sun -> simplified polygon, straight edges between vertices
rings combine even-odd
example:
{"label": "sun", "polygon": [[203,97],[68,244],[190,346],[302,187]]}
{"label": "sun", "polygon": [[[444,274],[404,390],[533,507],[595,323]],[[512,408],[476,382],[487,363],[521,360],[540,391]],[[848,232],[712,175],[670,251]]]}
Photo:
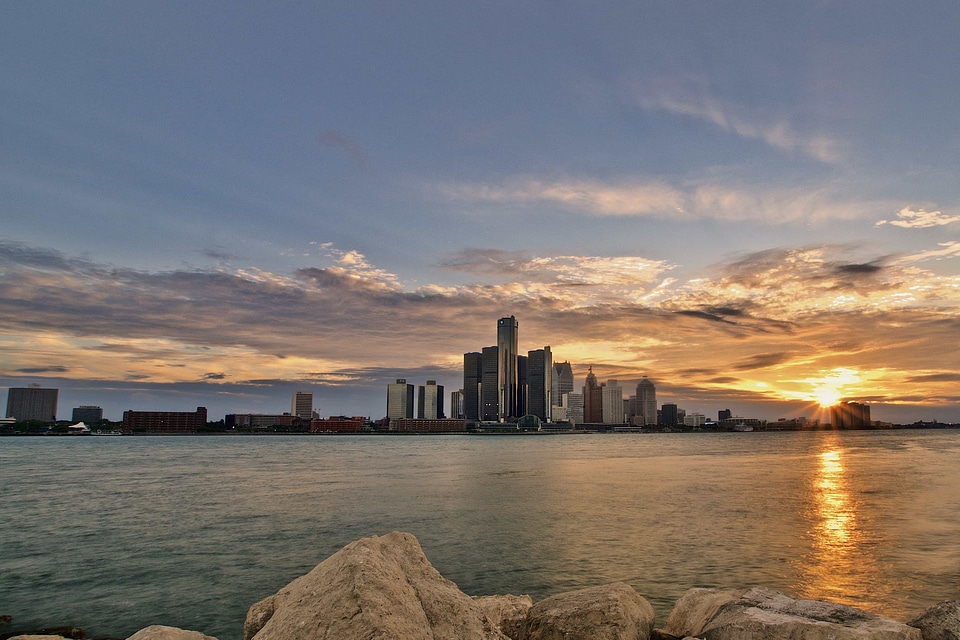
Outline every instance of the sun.
{"label": "sun", "polygon": [[827,385],[822,385],[814,389],[813,394],[814,399],[817,401],[821,408],[827,408],[835,405],[841,400],[842,395],[837,388]]}

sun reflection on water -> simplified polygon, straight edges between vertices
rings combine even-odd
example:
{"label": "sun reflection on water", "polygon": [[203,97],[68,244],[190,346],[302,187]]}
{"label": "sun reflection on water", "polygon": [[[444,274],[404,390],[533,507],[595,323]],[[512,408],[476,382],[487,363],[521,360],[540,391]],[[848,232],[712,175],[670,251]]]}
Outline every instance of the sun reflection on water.
{"label": "sun reflection on water", "polygon": [[860,514],[860,504],[853,486],[854,482],[845,463],[845,450],[836,442],[824,441],[812,482],[808,515],[812,525],[808,532],[812,549],[803,559],[800,565],[798,590],[803,597],[830,600],[864,608],[868,608],[884,595],[877,591],[885,589],[878,575],[878,561],[876,555],[876,541]]}

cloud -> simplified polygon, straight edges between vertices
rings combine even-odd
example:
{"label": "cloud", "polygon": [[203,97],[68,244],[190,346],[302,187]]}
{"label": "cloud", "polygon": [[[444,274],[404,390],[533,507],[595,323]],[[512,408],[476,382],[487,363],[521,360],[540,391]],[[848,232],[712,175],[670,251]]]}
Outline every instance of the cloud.
{"label": "cloud", "polygon": [[905,207],[898,212],[896,219],[890,220],[881,220],[876,223],[876,227],[887,224],[903,228],[926,228],[945,225],[960,222],[960,215],[949,215],[939,211],[928,212],[923,209],[915,210]]}
{"label": "cloud", "polygon": [[526,179],[499,186],[459,183],[440,184],[439,193],[448,199],[457,201],[503,203],[509,204],[542,202],[557,204],[576,211],[584,211],[601,216],[627,216],[672,214],[681,213],[684,197],[681,191],[667,184],[655,181],[631,183],[609,184],[595,181],[583,180],[544,182],[533,179]]}
{"label": "cloud", "polygon": [[817,371],[855,365],[875,373],[850,392],[863,396],[956,395],[956,380],[941,375],[952,372],[960,326],[960,280],[869,253],[854,245],[782,248],[736,256],[684,280],[668,277],[674,265],[637,256],[545,256],[477,248],[444,256],[443,265],[468,277],[468,283],[407,286],[400,277],[377,267],[363,254],[323,244],[321,264],[287,274],[225,268],[146,272],[73,259],[51,252],[9,243],[0,244],[0,375],[39,375],[148,384],[269,385],[277,381],[309,381],[324,388],[368,389],[379,407],[382,387],[377,371],[410,378],[424,371],[455,389],[461,378],[462,354],[493,343],[496,318],[513,314],[520,320],[523,350],[551,344],[556,359],[594,365],[598,375],[628,382],[652,374],[664,386],[773,401],[802,396]]}
{"label": "cloud", "polygon": [[960,242],[954,241],[953,241],[938,244],[943,249],[938,249],[930,250],[911,255],[900,257],[894,263],[902,265],[930,260],[940,260],[945,258],[960,257]]}
{"label": "cloud", "polygon": [[318,135],[317,140],[321,147],[339,149],[345,151],[357,167],[363,167],[367,166],[369,159],[369,155],[367,151],[361,144],[351,137],[336,131],[327,129],[323,131]]}
{"label": "cloud", "polygon": [[806,134],[798,132],[785,117],[772,117],[766,113],[751,113],[745,107],[731,103],[711,94],[703,83],[688,80],[680,83],[676,79],[664,80],[651,80],[632,84],[632,101],[643,109],[663,111],[711,124],[723,130],[748,139],[755,139],[780,150],[800,153],[824,163],[835,164],[843,159],[843,145],[838,139],[822,133]]}
{"label": "cloud", "polygon": [[606,182],[582,179],[559,180],[546,182],[531,178],[520,178],[499,185],[468,183],[444,183],[435,188],[442,198],[471,204],[509,207],[513,214],[517,206],[558,205],[571,212],[604,217],[651,217],[677,219],[713,219],[729,222],[751,221],[766,224],[777,224],[801,221],[850,220],[866,217],[885,203],[850,201],[838,195],[832,187],[760,188],[719,183],[711,179],[695,180],[676,186],[660,181],[645,181],[641,179],[626,179]]}

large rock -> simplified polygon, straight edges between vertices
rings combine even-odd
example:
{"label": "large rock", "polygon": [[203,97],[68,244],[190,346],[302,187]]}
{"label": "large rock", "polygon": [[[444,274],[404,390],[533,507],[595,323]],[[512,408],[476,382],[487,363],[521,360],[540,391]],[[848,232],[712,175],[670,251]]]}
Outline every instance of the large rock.
{"label": "large rock", "polygon": [[127,640],[217,640],[215,638],[208,636],[196,631],[185,630],[174,627],[159,625],[152,625],[142,629],[127,638]]}
{"label": "large rock", "polygon": [[533,605],[532,599],[527,595],[518,596],[510,595],[497,595],[491,596],[473,597],[481,612],[505,635],[510,638],[517,638],[523,626],[529,610]]}
{"label": "large rock", "polygon": [[[317,640],[334,638],[381,640],[506,640],[505,636],[488,619],[470,597],[459,590],[455,584],[441,576],[425,557],[416,539],[410,534],[394,532],[381,537],[374,536],[351,543],[321,563],[307,574],[295,580],[271,597],[254,605],[248,615],[244,634],[253,633],[256,640]],[[262,619],[262,624],[251,621],[251,617]]]}
{"label": "large rock", "polygon": [[923,640],[960,640],[960,600],[942,602],[928,609],[908,623],[912,627],[919,628],[922,634]]}
{"label": "large rock", "polygon": [[514,640],[648,640],[654,624],[655,615],[652,606],[629,585],[622,583],[611,584],[558,594],[533,605],[528,612],[526,620]]}
{"label": "large rock", "polygon": [[746,590],[690,589],[678,602],[668,618],[663,631],[678,637],[694,636],[711,640],[791,639],[820,640],[922,640],[919,630],[899,622],[844,605],[820,601],[795,599],[769,588],[757,587]]}

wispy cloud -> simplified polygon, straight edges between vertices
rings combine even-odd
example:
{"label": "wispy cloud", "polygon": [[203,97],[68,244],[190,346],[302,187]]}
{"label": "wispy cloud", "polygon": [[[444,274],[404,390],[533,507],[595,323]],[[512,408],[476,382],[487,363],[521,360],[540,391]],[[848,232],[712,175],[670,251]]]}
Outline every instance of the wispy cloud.
{"label": "wispy cloud", "polygon": [[903,228],[926,228],[945,225],[960,222],[960,215],[953,215],[945,214],[940,211],[934,211],[928,212],[923,209],[913,210],[906,206],[898,212],[896,218],[891,220],[881,220],[876,223],[876,226],[881,226],[887,224]]}
{"label": "wispy cloud", "polygon": [[357,167],[365,167],[369,161],[369,153],[356,139],[337,131],[328,129],[323,131],[318,135],[317,140],[321,147],[328,148],[339,149],[345,151]]}
{"label": "wispy cloud", "polygon": [[727,222],[751,221],[766,224],[777,224],[801,221],[849,220],[867,217],[886,203],[851,201],[841,196],[828,186],[809,188],[760,188],[723,184],[708,180],[673,186],[660,181],[625,180],[608,182],[577,179],[548,182],[531,179],[518,179],[499,185],[467,183],[445,183],[436,188],[441,196],[452,201],[508,207],[542,204],[561,207],[568,211],[595,216],[624,217],[654,217],[676,219],[715,219]]}
{"label": "wispy cloud", "polygon": [[687,77],[682,82],[675,79],[653,79],[630,83],[632,100],[643,109],[664,111],[711,124],[723,130],[748,139],[755,139],[781,150],[800,153],[825,163],[836,164],[842,160],[844,145],[835,137],[822,133],[809,134],[800,132],[792,125],[786,115],[772,115],[768,112],[751,112],[748,108],[723,99],[711,92],[704,82]]}

